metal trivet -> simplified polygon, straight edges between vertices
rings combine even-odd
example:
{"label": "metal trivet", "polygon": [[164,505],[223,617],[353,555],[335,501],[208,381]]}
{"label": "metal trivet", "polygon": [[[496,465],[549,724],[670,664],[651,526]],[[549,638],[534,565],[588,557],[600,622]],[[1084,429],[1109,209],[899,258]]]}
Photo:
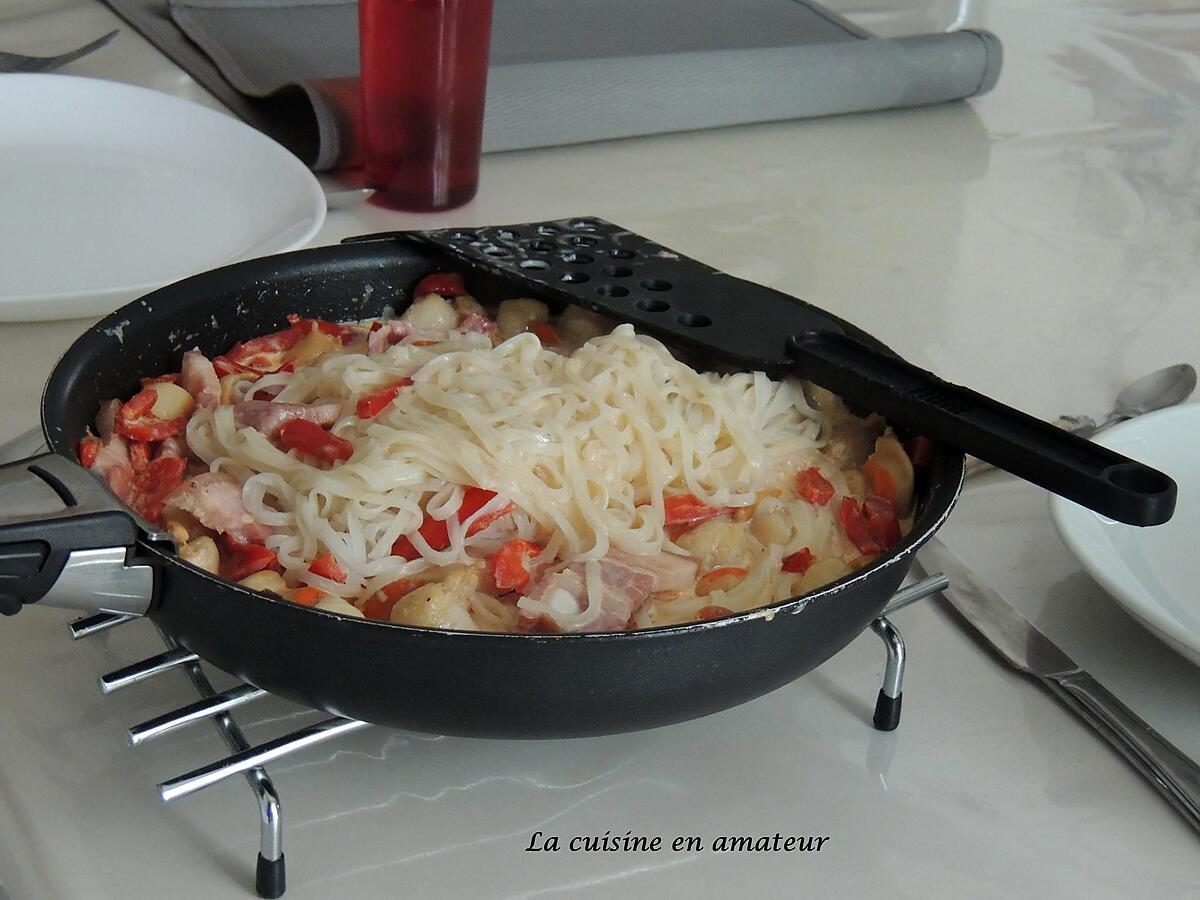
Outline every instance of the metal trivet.
{"label": "metal trivet", "polygon": [[[333,717],[256,746],[251,746],[233,717],[231,710],[265,696],[267,692],[244,683],[218,693],[212,686],[197,655],[181,647],[159,629],[168,650],[102,676],[99,680],[100,693],[107,694],[168,671],[182,668],[202,699],[128,728],[129,742],[135,747],[195,722],[211,719],[232,755],[157,785],[161,801],[168,804],[238,774],[244,774],[257,800],[259,813],[260,847],[256,865],[255,890],[261,898],[279,898],[286,890],[285,860],[282,843],[282,811],[278,792],[263,766],[293,752],[369,726],[369,722]],[[138,616],[101,614],[77,620],[69,625],[72,638],[81,639],[139,618]]]}
{"label": "metal trivet", "polygon": [[[104,695],[171,670],[182,669],[202,699],[128,728],[129,741],[136,747],[201,720],[210,719],[231,751],[231,755],[157,785],[162,802],[169,803],[242,773],[256,796],[259,811],[260,845],[256,868],[255,889],[260,898],[279,898],[286,890],[285,863],[282,842],[282,814],[279,794],[263,766],[300,750],[370,726],[367,722],[338,717],[332,717],[256,746],[251,746],[233,717],[232,710],[265,696],[267,691],[242,683],[219,693],[212,686],[197,655],[181,647],[159,629],[168,650],[102,676],[98,685]],[[891,731],[899,724],[906,653],[902,636],[887,617],[900,609],[946,588],[949,583],[945,575],[935,574],[898,591],[870,627],[883,641],[887,653],[885,670],[872,721],[878,730]],[[77,620],[69,625],[72,639],[84,638],[140,618],[136,616],[103,614]]]}

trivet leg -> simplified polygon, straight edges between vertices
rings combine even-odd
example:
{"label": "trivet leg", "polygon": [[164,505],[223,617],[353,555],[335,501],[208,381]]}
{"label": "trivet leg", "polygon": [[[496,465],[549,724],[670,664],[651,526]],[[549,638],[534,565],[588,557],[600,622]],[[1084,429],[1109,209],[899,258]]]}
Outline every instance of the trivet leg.
{"label": "trivet leg", "polygon": [[871,622],[871,627],[884,643],[887,651],[887,657],[883,683],[878,696],[873,718],[873,724],[878,730],[889,731],[895,730],[900,721],[902,698],[902,684],[906,659],[906,651],[903,639],[898,631],[887,617],[881,617]]}
{"label": "trivet leg", "polygon": [[285,862],[282,846],[282,828],[281,803],[272,783],[267,777],[257,777],[262,770],[256,769],[247,774],[255,791],[259,806],[260,818],[260,852],[257,859],[255,887],[258,895],[269,900],[281,897],[286,889],[286,875]]}

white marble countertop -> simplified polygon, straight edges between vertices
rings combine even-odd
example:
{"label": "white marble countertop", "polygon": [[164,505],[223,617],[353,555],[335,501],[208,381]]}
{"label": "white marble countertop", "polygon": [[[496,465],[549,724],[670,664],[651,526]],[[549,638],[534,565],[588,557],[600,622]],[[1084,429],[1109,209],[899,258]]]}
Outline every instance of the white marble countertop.
{"label": "white marble countertop", "polygon": [[[453,224],[494,224],[590,214],[616,221],[719,268],[821,304],[878,336],[915,363],[1040,416],[1105,412],[1121,385],[1168,362],[1199,363],[1200,95],[1195,49],[1200,43],[1200,11],[1176,0],[960,0],[834,0],[827,5],[884,36],[968,25],[993,30],[1005,44],[1005,70],[991,95],[940,107],[485,156],[479,197],[463,209],[423,218],[364,206],[331,213],[315,245],[368,231]],[[758,701],[691,723],[620,737],[536,743],[444,739],[372,729],[271,768],[284,798],[291,897],[471,897],[725,895],[1056,897],[1185,896],[1200,884],[1196,835],[1120,757],[1035,684],[1003,668],[935,602],[896,614],[911,655],[901,729],[880,735],[867,722],[882,671],[882,647],[867,633],[811,675]],[[0,624],[0,897],[247,896],[258,833],[247,788],[233,782],[163,808],[152,785],[222,754],[217,737],[203,729],[135,752],[124,746],[123,728],[192,698],[183,680],[170,678],[104,699],[94,691],[94,676],[161,648],[145,622],[75,645],[66,638],[66,616],[39,609]],[[1170,739],[1200,757],[1200,673],[1142,630],[1082,572],[1053,533],[1042,492],[999,475],[971,487],[943,535],[973,566]],[[120,26],[116,42],[64,71],[146,85],[216,107],[209,96],[100,4],[86,0],[11,0],[0,9],[0,48],[52,54]],[[655,835],[817,834],[831,837],[820,854],[537,854],[524,851],[532,834],[626,833]],[[52,362],[88,323],[0,324],[0,442],[30,427]],[[280,702],[245,718],[260,739],[305,716]]]}

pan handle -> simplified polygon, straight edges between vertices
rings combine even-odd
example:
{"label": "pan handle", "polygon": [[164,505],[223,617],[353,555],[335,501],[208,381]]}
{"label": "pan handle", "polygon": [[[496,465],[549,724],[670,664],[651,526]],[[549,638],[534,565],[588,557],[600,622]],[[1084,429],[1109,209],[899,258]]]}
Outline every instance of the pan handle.
{"label": "pan handle", "polygon": [[77,464],[55,453],[31,457],[0,467],[0,613],[13,616],[28,602],[70,608],[90,613],[145,614],[154,598],[154,567],[132,561],[137,542],[145,530],[132,513],[124,509],[96,478]]}
{"label": "pan handle", "polygon": [[790,345],[798,374],[842,396],[848,402],[877,412],[886,418],[954,446],[1111,519],[1136,526],[1158,525],[1172,518],[1178,490],[1174,481],[1163,473],[963,387],[945,381],[898,358],[883,355],[841,334],[809,332],[791,338]]}

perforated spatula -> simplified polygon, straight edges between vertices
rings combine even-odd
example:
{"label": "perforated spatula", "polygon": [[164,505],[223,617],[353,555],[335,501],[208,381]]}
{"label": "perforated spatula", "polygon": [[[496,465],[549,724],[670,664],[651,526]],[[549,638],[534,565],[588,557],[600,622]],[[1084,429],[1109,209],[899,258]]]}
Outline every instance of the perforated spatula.
{"label": "perforated spatula", "polygon": [[1136,525],[1156,525],[1171,519],[1177,487],[1169,476],[905,362],[868,335],[822,309],[766,287],[735,278],[599,218],[587,217],[486,228],[407,232],[402,236],[432,245],[471,266],[502,271],[528,289],[529,294],[553,301],[566,301],[635,325],[642,332],[721,357],[734,366],[764,371],[775,377],[793,373],[833,391],[852,405],[878,413],[909,430],[945,442],[1115,520]]}

